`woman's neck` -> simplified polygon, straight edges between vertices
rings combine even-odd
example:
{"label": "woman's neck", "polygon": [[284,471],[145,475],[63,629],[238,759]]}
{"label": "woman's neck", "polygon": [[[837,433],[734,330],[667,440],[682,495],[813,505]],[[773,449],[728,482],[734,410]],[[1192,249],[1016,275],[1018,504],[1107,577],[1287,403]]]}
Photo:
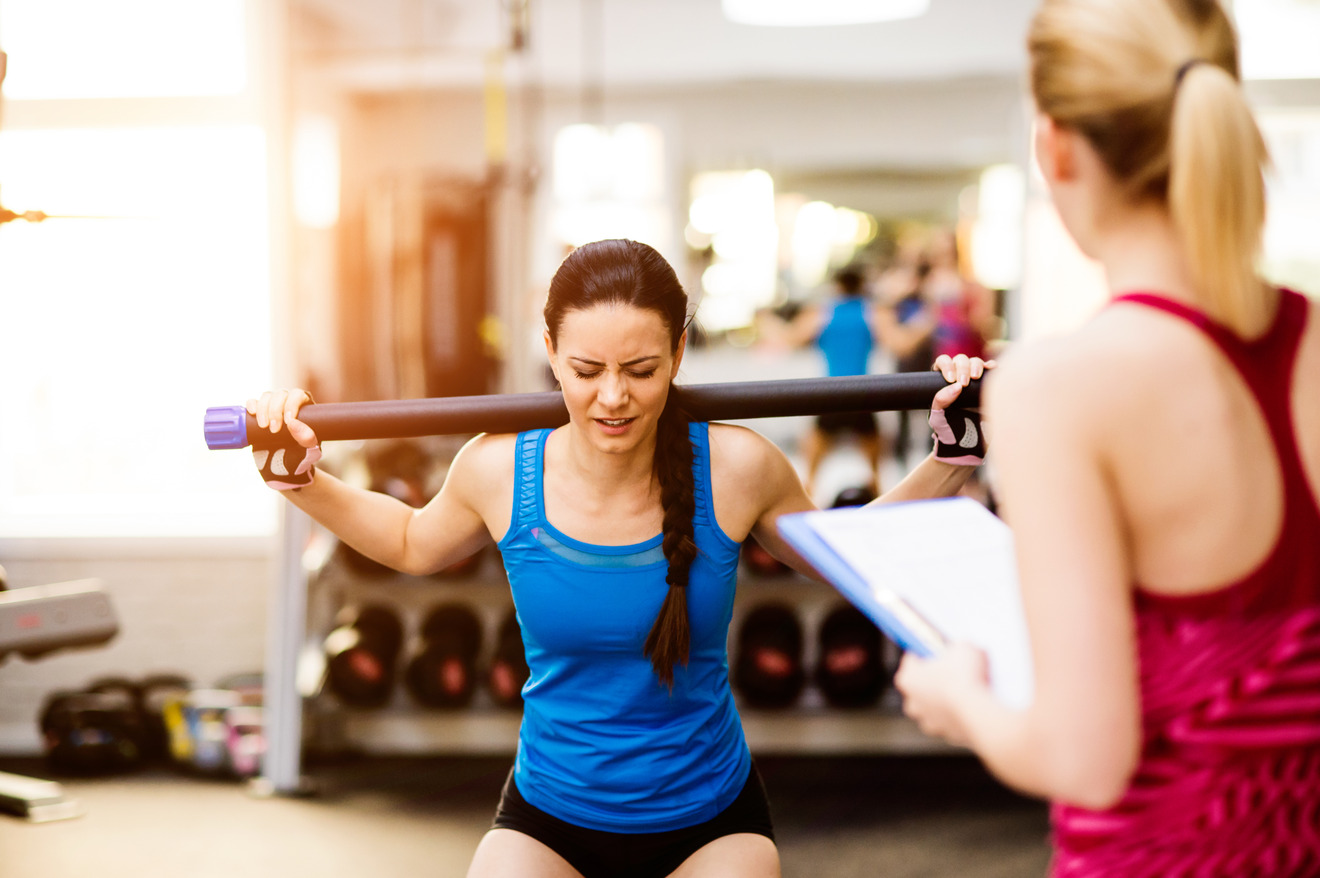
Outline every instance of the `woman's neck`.
{"label": "woman's neck", "polygon": [[593,446],[571,423],[564,432],[563,463],[574,479],[588,486],[599,495],[631,494],[641,490],[649,492],[654,481],[655,435],[648,436],[630,451],[618,453],[605,452]]}
{"label": "woman's neck", "polygon": [[1148,202],[1112,211],[1097,237],[1096,256],[1105,271],[1109,288],[1113,295],[1140,291],[1156,293],[1193,305],[1200,305],[1195,284],[1185,259],[1183,247],[1171,217],[1166,208],[1159,204]]}

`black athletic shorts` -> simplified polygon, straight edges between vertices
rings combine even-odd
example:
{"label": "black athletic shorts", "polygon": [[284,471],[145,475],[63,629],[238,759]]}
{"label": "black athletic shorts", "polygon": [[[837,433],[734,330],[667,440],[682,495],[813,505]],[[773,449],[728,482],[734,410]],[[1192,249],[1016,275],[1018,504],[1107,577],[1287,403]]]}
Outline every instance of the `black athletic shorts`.
{"label": "black athletic shorts", "polygon": [[660,832],[622,833],[587,829],[557,818],[526,802],[518,790],[511,771],[504,787],[492,828],[515,830],[538,840],[553,850],[586,878],[663,878],[678,868],[688,857],[710,842],[727,835],[742,833],[758,834],[774,840],[768,801],[760,775],[753,764],[743,790],[726,809],[710,820],[690,827]]}
{"label": "black athletic shorts", "polygon": [[817,415],[816,422],[817,429],[828,436],[848,432],[864,437],[878,436],[878,424],[873,412],[842,412]]}

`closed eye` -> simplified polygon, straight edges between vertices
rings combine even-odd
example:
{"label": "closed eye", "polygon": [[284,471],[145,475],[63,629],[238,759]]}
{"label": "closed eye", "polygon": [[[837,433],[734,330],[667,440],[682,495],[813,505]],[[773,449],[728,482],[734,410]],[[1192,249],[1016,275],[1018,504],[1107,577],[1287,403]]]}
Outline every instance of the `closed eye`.
{"label": "closed eye", "polygon": [[[656,371],[654,368],[646,371],[629,371],[627,375],[639,379],[648,379],[655,375]],[[601,371],[585,372],[580,370],[574,369],[574,373],[578,379],[588,380],[599,376]]]}

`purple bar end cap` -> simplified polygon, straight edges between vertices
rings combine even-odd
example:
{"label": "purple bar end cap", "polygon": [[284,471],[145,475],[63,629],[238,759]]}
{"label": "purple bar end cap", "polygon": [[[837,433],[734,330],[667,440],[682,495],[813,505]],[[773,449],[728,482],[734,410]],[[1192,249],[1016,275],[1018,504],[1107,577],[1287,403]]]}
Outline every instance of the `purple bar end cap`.
{"label": "purple bar end cap", "polygon": [[249,444],[246,429],[247,410],[242,406],[228,406],[207,408],[204,424],[205,437],[208,448],[214,450],[243,448]]}

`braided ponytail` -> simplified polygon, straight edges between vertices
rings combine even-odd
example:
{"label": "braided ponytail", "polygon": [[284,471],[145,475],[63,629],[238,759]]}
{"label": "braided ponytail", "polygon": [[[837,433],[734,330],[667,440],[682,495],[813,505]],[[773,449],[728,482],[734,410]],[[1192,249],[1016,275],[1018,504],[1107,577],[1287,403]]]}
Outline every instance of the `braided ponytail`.
{"label": "braided ponytail", "polygon": [[669,586],[664,602],[644,645],[644,654],[651,659],[654,671],[666,686],[672,689],[675,663],[686,664],[689,656],[690,630],[687,608],[687,589],[691,567],[697,553],[693,520],[695,512],[693,465],[693,449],[689,436],[688,419],[676,398],[676,391],[671,384],[670,394],[657,426],[655,470],[660,486],[662,507],[664,512],[662,549],[669,564],[666,580]]}
{"label": "braided ponytail", "polygon": [[[678,352],[686,326],[687,297],[672,267],[657,251],[645,244],[627,239],[612,239],[588,243],[570,253],[552,278],[544,314],[551,340],[555,344],[566,313],[604,305],[625,305],[655,312],[664,322],[670,334],[671,350]],[[669,564],[667,595],[642,649],[662,683],[672,690],[675,663],[686,664],[689,656],[690,630],[687,607],[687,589],[691,567],[697,553],[693,519],[695,512],[693,467],[694,455],[689,435],[689,418],[682,408],[679,391],[672,386],[657,425],[654,470],[659,483],[663,510],[662,549]]]}

